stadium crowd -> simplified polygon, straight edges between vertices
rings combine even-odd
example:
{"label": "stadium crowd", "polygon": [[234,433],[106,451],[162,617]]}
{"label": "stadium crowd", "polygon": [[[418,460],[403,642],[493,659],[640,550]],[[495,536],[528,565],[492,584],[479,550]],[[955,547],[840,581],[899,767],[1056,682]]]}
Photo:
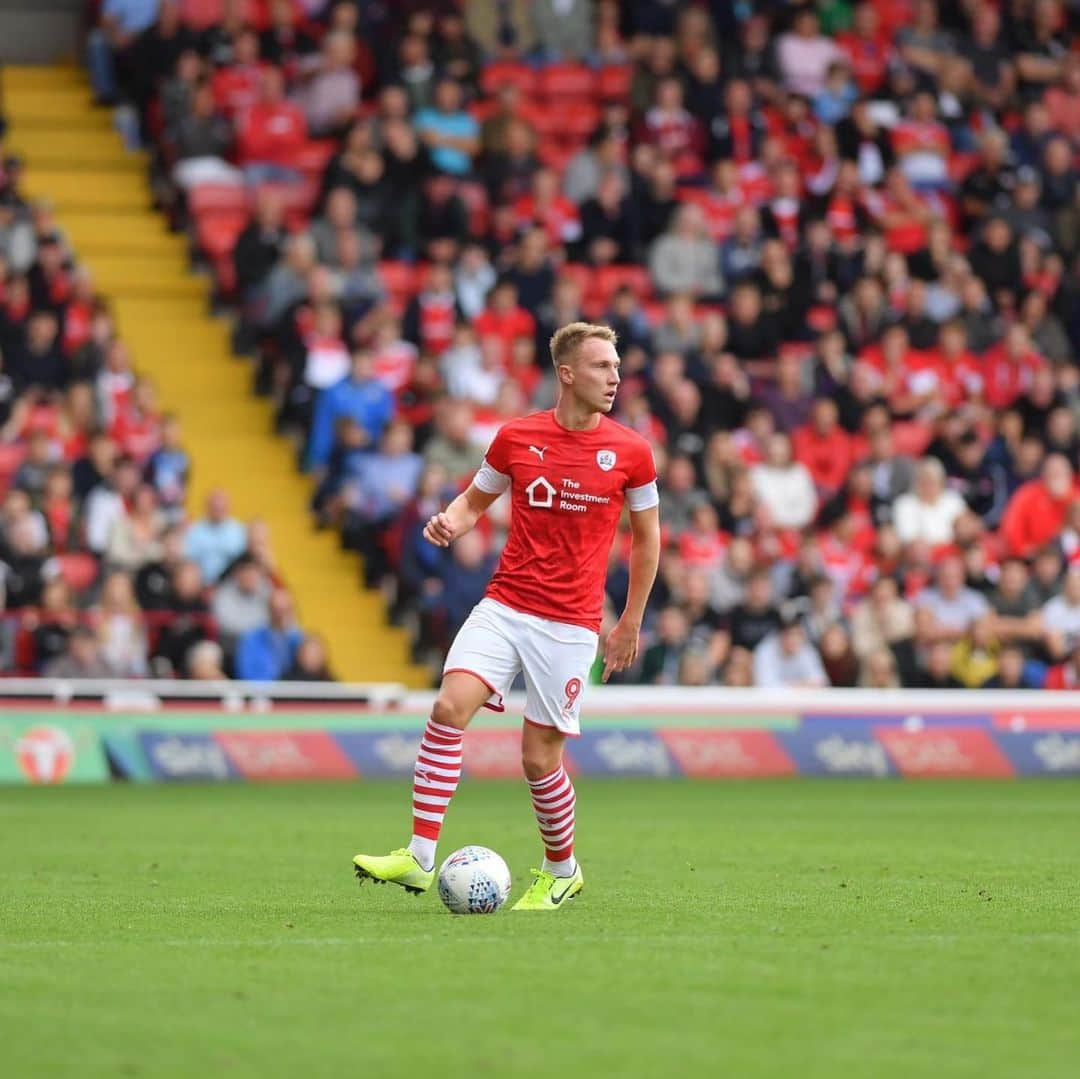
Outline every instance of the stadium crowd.
{"label": "stadium crowd", "polygon": [[178,416],[160,410],[152,380],[138,374],[105,298],[96,294],[89,274],[78,264],[53,210],[43,201],[28,202],[20,195],[21,162],[3,151],[4,123],[0,117],[0,576],[0,673],[61,678],[327,679],[324,644],[297,628],[291,597],[278,572],[264,521],[242,523],[231,516],[226,492],[210,493],[202,516],[189,520],[184,507],[191,466]]}
{"label": "stadium crowd", "polygon": [[[160,201],[186,228],[237,318],[236,348],[253,356],[256,390],[276,397],[280,429],[295,437],[316,488],[311,512],[362,554],[367,584],[387,587],[394,616],[414,625],[419,652],[436,660],[485,586],[506,531],[505,505],[446,553],[421,542],[422,521],[467,483],[501,422],[554,399],[546,341],[556,326],[584,316],[616,327],[624,366],[615,417],[653,440],[660,477],[664,553],[639,662],[623,681],[767,686],[1070,687],[1080,684],[1080,352],[1080,43],[1076,8],[1055,0],[830,0],[826,4],[570,0],[367,3],[312,0],[105,0],[88,45],[98,97],[134,107],[140,135],[153,148]],[[612,550],[607,629],[626,596],[628,534]],[[56,335],[32,317],[32,340]],[[42,255],[30,287],[52,264]]]}

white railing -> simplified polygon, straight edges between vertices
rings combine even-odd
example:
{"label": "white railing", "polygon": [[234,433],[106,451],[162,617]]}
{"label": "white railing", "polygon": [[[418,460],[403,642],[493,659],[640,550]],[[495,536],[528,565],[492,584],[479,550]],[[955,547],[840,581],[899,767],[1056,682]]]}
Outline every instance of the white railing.
{"label": "white railing", "polygon": [[217,703],[227,710],[241,710],[280,703],[366,707],[383,709],[397,707],[406,696],[407,688],[398,683],[247,682],[241,681],[192,681],[170,680],[13,678],[0,680],[0,709],[16,700],[59,705],[98,703],[108,709],[154,709],[172,704]]}

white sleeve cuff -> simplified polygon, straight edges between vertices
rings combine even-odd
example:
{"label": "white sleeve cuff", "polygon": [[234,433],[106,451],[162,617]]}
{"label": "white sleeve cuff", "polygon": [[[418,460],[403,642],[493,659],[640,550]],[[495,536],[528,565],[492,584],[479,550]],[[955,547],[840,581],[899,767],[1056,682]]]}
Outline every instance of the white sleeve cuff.
{"label": "white sleeve cuff", "polygon": [[503,493],[509,485],[511,477],[494,469],[485,458],[475,476],[472,483],[481,491],[495,495]]}
{"label": "white sleeve cuff", "polygon": [[647,484],[626,489],[626,500],[630,511],[639,511],[651,508],[659,504],[659,499],[657,483],[655,480]]}

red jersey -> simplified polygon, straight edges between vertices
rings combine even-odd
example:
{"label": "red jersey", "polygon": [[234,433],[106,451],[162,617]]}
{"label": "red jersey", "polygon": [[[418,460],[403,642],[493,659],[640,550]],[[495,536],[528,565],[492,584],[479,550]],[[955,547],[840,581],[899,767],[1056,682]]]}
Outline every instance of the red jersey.
{"label": "red jersey", "polygon": [[624,501],[633,509],[645,509],[657,504],[656,472],[651,449],[646,439],[604,415],[591,431],[571,431],[560,426],[551,409],[504,423],[491,444],[475,481],[478,489],[494,494],[510,486],[512,511],[509,536],[485,595],[519,612],[599,631],[609,554]]}

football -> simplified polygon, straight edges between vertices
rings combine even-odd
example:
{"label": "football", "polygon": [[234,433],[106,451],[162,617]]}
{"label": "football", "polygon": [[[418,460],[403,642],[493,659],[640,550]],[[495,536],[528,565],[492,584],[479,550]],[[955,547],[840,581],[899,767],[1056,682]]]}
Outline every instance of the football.
{"label": "football", "polygon": [[502,907],[509,895],[511,888],[510,870],[501,856],[486,847],[470,845],[456,851],[445,860],[440,869],[438,879],[438,892],[445,906],[454,914],[492,914]]}

